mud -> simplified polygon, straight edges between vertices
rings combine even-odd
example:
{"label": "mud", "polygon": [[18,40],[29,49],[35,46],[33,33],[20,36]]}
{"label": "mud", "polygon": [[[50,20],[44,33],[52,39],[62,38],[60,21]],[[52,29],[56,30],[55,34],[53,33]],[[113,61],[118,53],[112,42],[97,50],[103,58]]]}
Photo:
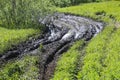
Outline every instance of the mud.
{"label": "mud", "polygon": [[94,21],[90,19],[82,17],[60,13],[54,13],[56,14],[46,16],[44,19],[40,19],[39,22],[47,27],[46,33],[45,33],[37,38],[35,40],[34,38],[27,41],[23,43],[16,46],[10,50],[8,51],[4,54],[0,56],[0,59],[4,60],[8,60],[17,57],[22,54],[25,54],[31,51],[37,50],[37,53],[40,50],[39,47],[41,44],[43,47],[40,53],[41,54],[40,57],[40,75],[39,80],[49,80],[52,76],[54,73],[54,72],[56,65],[57,61],[61,54],[68,50],[71,45],[77,40],[83,39],[87,41],[91,39],[91,38],[95,36],[100,32],[102,31],[104,24],[100,22]]}

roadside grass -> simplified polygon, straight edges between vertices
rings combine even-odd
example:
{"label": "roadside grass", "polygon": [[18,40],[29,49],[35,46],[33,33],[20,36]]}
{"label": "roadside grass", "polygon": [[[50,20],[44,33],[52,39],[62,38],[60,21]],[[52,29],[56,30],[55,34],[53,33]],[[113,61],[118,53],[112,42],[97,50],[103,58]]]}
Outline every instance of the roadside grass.
{"label": "roadside grass", "polygon": [[[78,80],[101,80],[101,78],[101,77],[105,76],[101,74],[105,66],[104,61],[106,54],[107,50],[105,49],[109,46],[107,46],[110,42],[110,38],[113,33],[112,33],[114,29],[114,27],[110,26],[112,27],[108,26],[110,27],[106,27],[103,32],[99,34],[94,38],[92,39],[88,45],[85,50],[86,52],[86,54],[83,60],[83,62],[84,64],[79,72],[77,78],[78,76]],[[102,80],[106,80],[107,79],[102,79]]]}
{"label": "roadside grass", "polygon": [[37,80],[39,75],[39,67],[38,66],[39,56],[33,55],[27,55],[23,57],[22,58],[11,61],[9,61],[6,65],[1,67],[0,70],[0,80]]}
{"label": "roadside grass", "polygon": [[91,3],[81,4],[77,6],[68,7],[62,8],[60,8],[56,9],[60,12],[70,13],[82,16],[89,17],[94,19],[101,20],[105,22],[110,22],[114,20],[115,21],[120,21],[120,1],[107,1],[107,2]]}
{"label": "roadside grass", "polygon": [[105,66],[101,74],[102,75],[102,79],[107,80],[111,80],[109,79],[114,80],[119,80],[120,78],[120,66],[119,68],[120,64],[120,42],[119,44],[120,40],[119,36],[120,34],[120,29],[117,29],[115,33],[113,33],[110,39],[110,42],[107,47],[106,45],[107,48],[106,49],[106,55],[104,60],[103,63]]}
{"label": "roadside grass", "polygon": [[75,42],[73,46],[68,50],[70,51],[65,52],[61,57],[57,63],[57,66],[55,71],[54,76],[51,80],[74,80],[77,69],[77,63],[78,59],[80,56],[81,55],[79,49],[80,51],[84,44],[84,41],[82,40],[79,41]]}
{"label": "roadside grass", "polygon": [[[110,31],[112,30],[109,29],[105,29],[103,33],[100,33],[103,35],[98,35],[97,37],[92,40],[91,39],[90,45],[89,43],[86,49],[86,56],[84,58],[84,62],[83,60],[84,66],[82,66],[82,69],[83,70],[79,71],[78,76],[78,80],[119,80],[120,78],[120,53],[119,55],[120,49],[119,50],[120,44],[120,42],[119,44],[120,40],[119,36],[120,32],[120,29],[115,30],[111,35]],[[112,28],[110,27],[105,27],[108,28]]]}
{"label": "roadside grass", "polygon": [[[104,30],[95,37],[90,40],[90,41],[84,50],[85,50],[85,54],[82,63],[83,63],[82,67],[81,64],[77,67],[81,69],[78,72],[77,76],[77,80],[119,80],[120,78],[120,53],[120,43],[119,45],[120,39],[119,35],[120,33],[120,28],[119,30],[120,24],[120,1],[108,1],[108,2],[90,3],[85,4],[81,4],[77,6],[68,7],[64,8],[58,8],[58,11],[61,12],[73,14],[77,15],[91,18],[96,20],[105,22],[107,25]],[[69,71],[70,71],[73,70],[74,73],[75,71],[70,67],[75,66],[75,64],[72,64],[71,63],[72,58],[69,56],[64,56],[68,54],[69,54],[74,58],[76,59],[76,56],[73,56],[76,51],[76,49],[74,52],[70,50],[65,54],[63,54],[63,55],[58,62],[58,63],[55,74],[53,79],[60,80],[61,80],[62,77],[62,80],[72,80],[70,79],[74,76],[69,75]],[[71,70],[67,71],[63,71],[65,70],[63,68],[59,69],[59,67],[63,67],[64,65],[67,68],[71,68]],[[72,65],[66,65],[64,64],[71,64]],[[73,62],[77,62],[79,60],[77,60]],[[78,44],[74,44],[73,46],[74,46]],[[59,64],[61,60],[61,62],[63,63]],[[78,51],[79,53],[80,55],[80,51]],[[68,63],[67,61],[68,59]]]}
{"label": "roadside grass", "polygon": [[2,54],[7,50],[11,48],[12,48],[13,44],[14,45],[20,44],[19,43],[24,41],[28,39],[28,37],[32,36],[33,35],[41,33],[40,32],[40,30],[36,29],[8,29],[0,27],[0,54]]}

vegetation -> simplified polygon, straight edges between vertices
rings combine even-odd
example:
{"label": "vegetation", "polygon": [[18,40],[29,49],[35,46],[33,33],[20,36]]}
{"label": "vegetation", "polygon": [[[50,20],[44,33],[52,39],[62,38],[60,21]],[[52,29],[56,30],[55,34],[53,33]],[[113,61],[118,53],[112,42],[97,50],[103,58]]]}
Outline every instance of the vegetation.
{"label": "vegetation", "polygon": [[9,28],[23,28],[36,27],[40,27],[39,20],[41,18],[47,14],[51,11],[51,6],[49,2],[49,0],[33,0],[35,1],[31,0],[8,0],[10,1],[6,0],[1,0],[0,3],[0,21],[2,26]]}
{"label": "vegetation", "polygon": [[38,64],[39,56],[31,55],[27,55],[19,59],[12,61],[8,62],[5,66],[1,67],[0,72],[0,80],[37,80],[39,75],[39,71]]}
{"label": "vegetation", "polygon": [[119,49],[118,49],[120,45],[118,44],[120,43],[118,43],[120,39],[119,37],[120,29],[112,29],[115,27],[106,27],[106,29],[102,32],[104,33],[99,34],[96,38],[92,39],[88,46],[87,45],[86,52],[86,56],[84,58],[84,65],[78,75],[78,79],[89,80],[95,80],[93,79],[102,80],[100,79],[105,80],[115,80],[120,79],[120,68],[118,67],[120,64],[119,57],[120,59],[119,53]]}
{"label": "vegetation", "polygon": [[120,13],[119,15],[120,11],[120,6],[119,1],[109,1],[107,2],[93,3],[88,3],[77,6],[68,7],[64,8],[58,8],[58,11],[68,13],[70,13],[83,16],[91,18],[98,20],[102,20],[101,21],[112,23],[111,22],[113,23],[119,21],[120,21]]}
{"label": "vegetation", "polygon": [[108,0],[52,0],[50,1],[54,4],[53,5],[60,7],[64,7],[68,6],[75,5],[83,3],[95,2],[106,1]]}
{"label": "vegetation", "polygon": [[104,31],[94,38],[93,38],[86,48],[86,50],[85,48],[86,54],[83,61],[84,65],[83,64],[82,68],[80,72],[79,70],[78,79],[89,80],[95,80],[93,79],[97,80],[95,79],[100,80],[100,79],[107,80],[103,77],[105,76],[101,74],[103,70],[104,67],[106,67],[106,64],[102,64],[104,63],[104,59],[106,59],[106,50],[107,46],[106,46],[109,42],[110,38],[113,33],[112,32],[114,27],[109,27],[111,26],[107,27],[104,29]]}

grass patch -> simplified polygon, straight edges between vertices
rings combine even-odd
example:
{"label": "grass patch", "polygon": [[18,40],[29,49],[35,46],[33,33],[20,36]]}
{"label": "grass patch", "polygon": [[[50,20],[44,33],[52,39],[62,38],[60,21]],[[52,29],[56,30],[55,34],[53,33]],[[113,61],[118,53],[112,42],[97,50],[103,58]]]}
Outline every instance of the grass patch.
{"label": "grass patch", "polygon": [[13,44],[14,45],[20,44],[19,43],[24,41],[28,39],[28,37],[29,37],[36,34],[40,33],[40,30],[36,29],[8,29],[0,27],[0,54],[2,54],[7,50],[11,48],[12,48]]}
{"label": "grass patch", "polygon": [[38,64],[39,56],[31,55],[27,55],[25,56],[20,59],[19,59],[12,61],[8,62],[5,66],[0,69],[0,80],[37,80],[39,75],[39,71]]}

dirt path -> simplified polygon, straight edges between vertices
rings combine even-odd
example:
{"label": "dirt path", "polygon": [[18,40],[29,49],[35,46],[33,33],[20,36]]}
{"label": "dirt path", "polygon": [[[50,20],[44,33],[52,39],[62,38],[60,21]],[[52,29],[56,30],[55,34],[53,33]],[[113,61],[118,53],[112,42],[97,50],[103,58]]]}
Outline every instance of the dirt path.
{"label": "dirt path", "polygon": [[49,15],[41,21],[39,22],[42,24],[46,26],[47,28],[46,33],[45,33],[37,38],[35,40],[34,38],[29,40],[14,47],[6,52],[2,55],[0,55],[0,60],[1,62],[5,60],[6,61],[14,58],[19,56],[20,55],[25,54],[36,49],[39,48],[40,45],[44,46],[43,47],[43,51],[41,52],[40,61],[40,75],[39,79],[42,80],[48,80],[53,76],[57,61],[60,56],[63,52],[67,51],[70,46],[75,41],[80,39],[89,40],[93,37],[97,35],[103,28],[103,23],[94,21],[90,19],[82,17],[80,17],[72,15],[68,15],[56,13],[53,15]]}

